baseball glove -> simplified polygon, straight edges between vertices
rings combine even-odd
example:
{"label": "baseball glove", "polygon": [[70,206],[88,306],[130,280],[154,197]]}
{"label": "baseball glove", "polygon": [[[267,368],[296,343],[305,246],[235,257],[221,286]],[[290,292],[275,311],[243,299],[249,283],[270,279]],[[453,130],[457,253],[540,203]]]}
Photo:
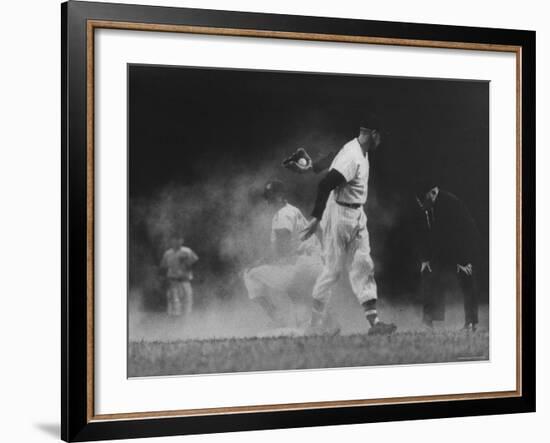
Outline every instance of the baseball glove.
{"label": "baseball glove", "polygon": [[294,172],[299,173],[305,173],[312,170],[313,163],[311,158],[304,148],[299,148],[291,155],[283,160],[282,166]]}

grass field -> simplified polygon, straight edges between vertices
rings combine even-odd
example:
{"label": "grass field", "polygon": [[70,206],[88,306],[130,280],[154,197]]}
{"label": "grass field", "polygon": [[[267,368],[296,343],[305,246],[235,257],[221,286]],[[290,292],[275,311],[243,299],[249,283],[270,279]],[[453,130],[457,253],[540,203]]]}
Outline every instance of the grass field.
{"label": "grass field", "polygon": [[365,366],[485,360],[489,358],[489,334],[487,330],[480,330],[474,333],[468,333],[456,330],[437,330],[421,332],[405,331],[389,336],[370,337],[363,333],[355,333],[330,337],[297,335],[293,334],[247,338],[192,339],[164,341],[130,341],[128,351],[128,377],[256,371]]}

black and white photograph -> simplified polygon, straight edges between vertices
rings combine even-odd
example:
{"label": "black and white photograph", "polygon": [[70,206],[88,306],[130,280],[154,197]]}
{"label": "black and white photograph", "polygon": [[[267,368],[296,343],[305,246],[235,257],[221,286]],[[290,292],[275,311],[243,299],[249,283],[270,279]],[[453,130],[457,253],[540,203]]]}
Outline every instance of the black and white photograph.
{"label": "black and white photograph", "polygon": [[476,80],[372,76],[337,73],[294,72],[128,64],[128,288],[128,377],[133,377],[480,361],[489,360],[489,81]]}
{"label": "black and white photograph", "polygon": [[463,1],[456,9],[435,0],[378,2],[291,0],[33,0],[3,3],[1,94],[2,266],[2,442],[136,441],[214,443],[342,442],[407,443],[521,442],[527,436],[547,433],[550,416],[549,350],[550,264],[550,198],[550,124],[550,30],[544,2]]}

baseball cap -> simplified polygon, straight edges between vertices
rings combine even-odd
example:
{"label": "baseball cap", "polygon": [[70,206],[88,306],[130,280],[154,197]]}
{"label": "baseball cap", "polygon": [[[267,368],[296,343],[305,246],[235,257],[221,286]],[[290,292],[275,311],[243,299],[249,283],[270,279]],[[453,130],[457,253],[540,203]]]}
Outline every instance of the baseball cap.
{"label": "baseball cap", "polygon": [[265,199],[269,200],[273,199],[276,195],[284,195],[286,191],[285,186],[281,181],[277,180],[272,180],[267,182],[264,188],[264,194],[263,194]]}
{"label": "baseball cap", "polygon": [[380,117],[377,113],[371,112],[365,115],[359,119],[359,127],[368,129],[375,130],[382,134],[388,134],[387,128],[385,128]]}

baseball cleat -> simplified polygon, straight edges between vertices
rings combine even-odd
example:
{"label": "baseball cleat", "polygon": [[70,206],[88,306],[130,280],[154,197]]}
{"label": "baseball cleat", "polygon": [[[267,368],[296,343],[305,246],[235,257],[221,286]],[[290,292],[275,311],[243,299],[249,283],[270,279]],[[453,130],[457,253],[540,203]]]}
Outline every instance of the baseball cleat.
{"label": "baseball cleat", "polygon": [[390,335],[394,333],[397,329],[396,325],[392,323],[385,323],[381,321],[379,321],[379,322],[375,324],[369,329],[368,334],[369,335]]}

